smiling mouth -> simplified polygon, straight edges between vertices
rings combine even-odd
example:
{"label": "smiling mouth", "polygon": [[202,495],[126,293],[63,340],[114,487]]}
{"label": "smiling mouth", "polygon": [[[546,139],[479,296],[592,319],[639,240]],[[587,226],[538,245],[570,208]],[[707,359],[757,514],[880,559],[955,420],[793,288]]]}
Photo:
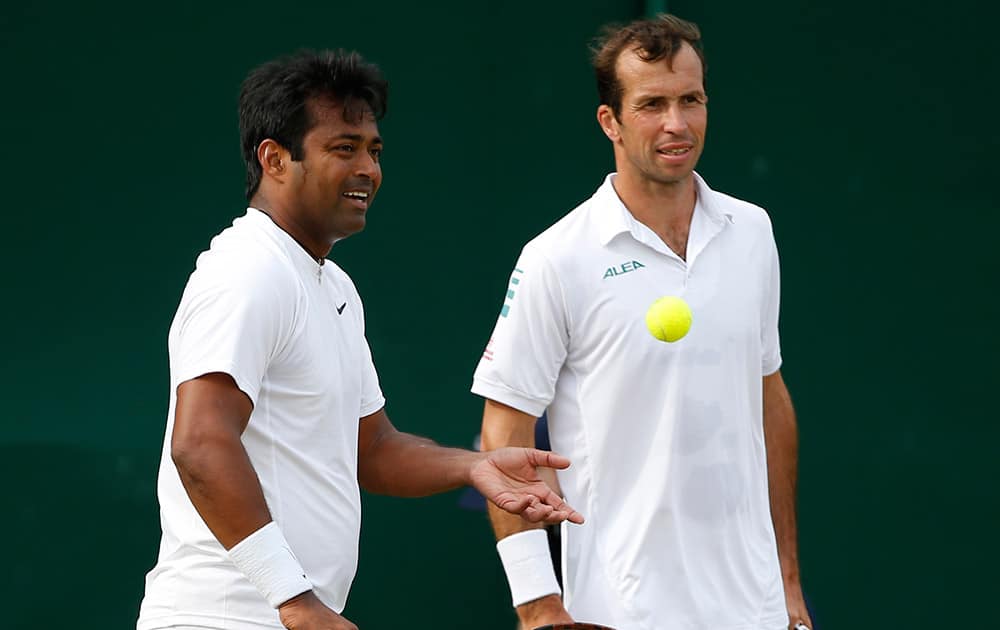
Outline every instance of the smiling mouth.
{"label": "smiling mouth", "polygon": [[682,156],[688,154],[692,149],[692,147],[682,147],[684,148],[668,149],[661,149],[657,150],[657,152],[664,155],[673,156]]}
{"label": "smiling mouth", "polygon": [[341,194],[343,197],[351,201],[353,205],[362,210],[367,210],[373,193],[366,191],[355,190],[353,191],[347,191]]}

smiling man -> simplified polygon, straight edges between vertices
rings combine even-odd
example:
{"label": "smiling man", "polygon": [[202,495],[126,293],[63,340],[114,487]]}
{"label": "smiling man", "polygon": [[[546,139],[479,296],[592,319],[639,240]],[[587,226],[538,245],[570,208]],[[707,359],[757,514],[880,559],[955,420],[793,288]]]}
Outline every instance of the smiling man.
{"label": "smiling man", "polygon": [[326,258],[335,242],[363,229],[367,213],[382,181],[382,141],[376,124],[385,112],[387,86],[378,69],[351,52],[303,53],[262,65],[245,79],[240,98],[240,126],[250,208],[200,254],[169,332],[171,395],[158,484],[163,534],[157,564],[147,576],[138,630],[163,628],[353,630],[357,627],[341,615],[357,565],[360,524],[360,487],[381,494],[420,496],[470,484],[503,509],[534,522],[583,521],[538,478],[537,466],[566,467],[569,461],[557,455],[519,447],[481,454],[439,446],[432,441],[397,431],[390,422],[365,335],[361,300],[348,275]]}
{"label": "smiling man", "polygon": [[[778,334],[779,280],[777,253],[768,216],[763,209],[712,190],[694,170],[704,147],[707,125],[705,65],[697,26],[668,14],[608,31],[594,58],[600,101],[596,118],[613,149],[616,168],[594,195],[524,247],[488,348],[475,373],[473,391],[486,398],[481,440],[485,448],[534,445],[534,419],[547,409],[551,446],[576,462],[573,468],[556,474],[567,500],[588,513],[588,524],[563,531],[563,597],[553,574],[545,534],[491,507],[491,518],[516,608],[524,628],[575,621],[597,623],[625,630],[779,630],[810,622],[799,583],[795,522],[796,420],[782,376]],[[683,297],[694,312],[688,335],[672,345],[655,339],[646,329],[644,315],[655,300],[668,294]]]}

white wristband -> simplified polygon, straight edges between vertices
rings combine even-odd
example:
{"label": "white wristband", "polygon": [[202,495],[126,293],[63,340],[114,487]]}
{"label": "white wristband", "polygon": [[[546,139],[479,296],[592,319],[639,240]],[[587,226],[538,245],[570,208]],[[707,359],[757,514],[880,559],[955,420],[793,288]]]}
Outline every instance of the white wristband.
{"label": "white wristband", "polygon": [[514,607],[547,595],[561,593],[555,574],[550,554],[547,535],[544,529],[534,529],[511,535],[499,541],[496,546],[509,582]]}
{"label": "white wristband", "polygon": [[228,554],[230,559],[261,592],[272,607],[276,608],[293,597],[312,589],[312,585],[276,523],[272,521],[247,537],[229,550]]}

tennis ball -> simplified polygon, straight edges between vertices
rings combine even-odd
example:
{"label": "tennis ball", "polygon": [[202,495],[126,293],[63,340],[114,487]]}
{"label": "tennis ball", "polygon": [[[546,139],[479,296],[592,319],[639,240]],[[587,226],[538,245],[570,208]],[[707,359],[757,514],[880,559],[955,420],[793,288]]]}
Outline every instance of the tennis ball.
{"label": "tennis ball", "polygon": [[656,339],[666,342],[675,342],[684,337],[689,331],[692,321],[692,312],[684,300],[675,296],[665,296],[656,300],[648,310],[645,317],[647,328]]}

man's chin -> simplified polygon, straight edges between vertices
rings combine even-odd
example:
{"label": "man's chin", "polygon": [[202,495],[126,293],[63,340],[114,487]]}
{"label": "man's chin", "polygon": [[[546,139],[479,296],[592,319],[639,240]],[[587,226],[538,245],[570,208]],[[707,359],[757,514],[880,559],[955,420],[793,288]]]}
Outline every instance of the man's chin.
{"label": "man's chin", "polygon": [[362,214],[349,220],[341,221],[332,231],[334,235],[333,242],[336,242],[363,231],[366,225],[366,217]]}
{"label": "man's chin", "polygon": [[686,173],[677,173],[665,174],[661,173],[651,178],[658,184],[664,186],[676,186],[684,184],[692,180],[692,172],[690,171]]}

